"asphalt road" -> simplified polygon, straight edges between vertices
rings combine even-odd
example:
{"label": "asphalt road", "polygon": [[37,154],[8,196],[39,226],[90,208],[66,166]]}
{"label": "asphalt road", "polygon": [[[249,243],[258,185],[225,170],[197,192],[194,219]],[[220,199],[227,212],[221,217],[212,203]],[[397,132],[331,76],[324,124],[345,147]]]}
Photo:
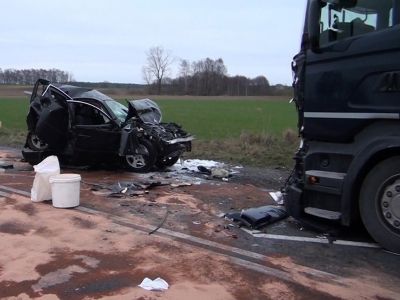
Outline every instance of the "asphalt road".
{"label": "asphalt road", "polygon": [[[136,174],[115,170],[62,169],[62,173],[77,173],[82,176],[80,206],[73,209],[55,209],[49,201],[34,204],[30,199],[30,192],[35,174],[29,166],[21,162],[17,149],[0,148],[0,160],[12,163],[14,168],[0,172],[0,284],[0,297],[15,299],[41,298],[80,299],[104,298],[111,299],[361,299],[400,299],[400,258],[380,248],[362,231],[341,232],[333,242],[320,233],[302,228],[295,220],[289,218],[266,227],[260,231],[251,231],[236,227],[232,222],[219,216],[224,213],[250,207],[275,204],[268,192],[276,189],[284,179],[285,170],[234,169],[239,172],[226,182],[216,179],[208,180],[202,175],[186,170],[145,174]],[[107,187],[123,182],[142,183],[151,181],[164,184],[146,188],[144,193],[136,196],[121,194],[110,196]],[[158,292],[145,291],[137,286],[145,277],[165,279],[170,285],[168,291]],[[149,234],[161,225],[155,233]]]}

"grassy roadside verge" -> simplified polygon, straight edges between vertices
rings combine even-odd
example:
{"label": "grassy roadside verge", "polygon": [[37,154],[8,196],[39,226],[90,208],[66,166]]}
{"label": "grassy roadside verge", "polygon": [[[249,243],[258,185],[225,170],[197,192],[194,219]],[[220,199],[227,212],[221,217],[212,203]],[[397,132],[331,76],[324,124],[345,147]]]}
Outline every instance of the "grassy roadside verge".
{"label": "grassy roadside verge", "polygon": [[[202,139],[193,141],[192,152],[185,153],[184,157],[188,158],[209,159],[250,166],[263,167],[283,167],[290,168],[293,163],[292,157],[298,144],[297,137],[293,131],[287,130],[282,136],[262,134],[246,133],[242,133],[239,138],[232,138],[209,140]],[[22,148],[25,142],[26,134],[25,130],[10,129],[0,128],[0,145]]]}
{"label": "grassy roadside verge", "polygon": [[231,138],[219,140],[194,140],[192,152],[184,155],[188,158],[197,158],[218,160],[226,162],[241,164],[249,166],[264,167],[282,167],[291,168],[293,164],[293,156],[298,146],[298,139],[296,134],[292,131],[288,130],[281,136],[264,134],[242,133],[239,138]]}
{"label": "grassy roadside verge", "polygon": [[26,137],[26,131],[24,130],[16,129],[0,128],[0,145],[4,146],[21,147],[24,145]]}

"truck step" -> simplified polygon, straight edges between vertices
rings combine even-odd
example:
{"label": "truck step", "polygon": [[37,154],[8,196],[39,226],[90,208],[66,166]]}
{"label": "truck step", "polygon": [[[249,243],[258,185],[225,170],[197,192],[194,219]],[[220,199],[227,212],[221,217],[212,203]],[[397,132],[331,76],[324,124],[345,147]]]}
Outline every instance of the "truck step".
{"label": "truck step", "polygon": [[304,210],[304,212],[310,215],[316,216],[322,218],[330,220],[339,220],[341,217],[341,213],[339,212],[322,209],[313,207],[306,207]]}
{"label": "truck step", "polygon": [[341,195],[342,187],[346,173],[333,172],[316,170],[309,170],[305,172],[306,178],[306,186],[305,184],[306,189],[330,194]]}

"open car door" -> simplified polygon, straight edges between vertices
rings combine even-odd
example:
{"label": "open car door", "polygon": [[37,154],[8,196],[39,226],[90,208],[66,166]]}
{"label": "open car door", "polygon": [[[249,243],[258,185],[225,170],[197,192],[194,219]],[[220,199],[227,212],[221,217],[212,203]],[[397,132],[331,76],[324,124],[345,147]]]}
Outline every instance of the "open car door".
{"label": "open car door", "polygon": [[69,126],[69,112],[67,100],[72,99],[66,93],[49,83],[47,80],[39,79],[35,84],[30,100],[30,107],[27,119],[28,128],[31,133],[36,135],[52,149],[61,149],[66,145]]}

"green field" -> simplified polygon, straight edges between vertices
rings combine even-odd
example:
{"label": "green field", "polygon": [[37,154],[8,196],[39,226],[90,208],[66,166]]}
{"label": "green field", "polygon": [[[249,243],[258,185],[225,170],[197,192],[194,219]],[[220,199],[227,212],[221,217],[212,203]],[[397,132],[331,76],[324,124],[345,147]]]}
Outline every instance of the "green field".
{"label": "green field", "polygon": [[[281,134],[284,130],[290,128],[294,129],[296,125],[296,116],[294,106],[287,103],[287,101],[281,101],[273,100],[269,101],[255,100],[208,100],[161,100],[157,101],[160,106],[163,113],[163,119],[168,122],[172,121],[180,124],[186,129],[200,139],[206,139],[204,140],[239,137],[242,132],[277,134]],[[4,128],[23,130],[27,127],[25,121],[28,108],[28,100],[21,98],[0,98],[0,120]]]}

